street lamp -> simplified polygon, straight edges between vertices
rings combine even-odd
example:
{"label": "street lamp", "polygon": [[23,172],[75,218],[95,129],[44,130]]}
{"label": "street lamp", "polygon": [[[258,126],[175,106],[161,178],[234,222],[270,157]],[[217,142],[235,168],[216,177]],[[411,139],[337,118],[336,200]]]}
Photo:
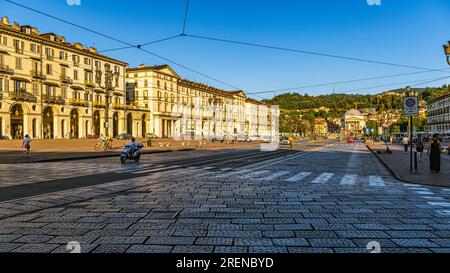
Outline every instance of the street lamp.
{"label": "street lamp", "polygon": [[446,56],[447,62],[450,66],[450,41],[448,41],[448,44],[443,45],[445,54]]}
{"label": "street lamp", "polygon": [[106,102],[105,107],[105,125],[104,123],[105,132],[106,136],[109,136],[109,106],[110,102],[111,94],[118,85],[119,72],[114,72],[111,70],[109,65],[105,65],[105,78],[104,85],[102,85],[102,72],[100,69],[96,70],[96,82],[99,87],[105,90],[105,98]]}

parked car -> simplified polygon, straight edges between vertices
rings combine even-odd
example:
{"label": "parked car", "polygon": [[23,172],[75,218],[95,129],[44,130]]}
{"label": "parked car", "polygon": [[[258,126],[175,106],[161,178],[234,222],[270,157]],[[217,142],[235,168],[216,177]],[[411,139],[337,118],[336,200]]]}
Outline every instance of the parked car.
{"label": "parked car", "polygon": [[243,135],[238,135],[236,138],[237,141],[240,142],[245,142],[249,141],[249,138],[247,136]]}
{"label": "parked car", "polygon": [[355,138],[348,138],[347,141],[347,143],[355,143]]}
{"label": "parked car", "polygon": [[286,138],[282,138],[281,143],[280,141],[281,145],[290,145],[289,139],[285,137]]}

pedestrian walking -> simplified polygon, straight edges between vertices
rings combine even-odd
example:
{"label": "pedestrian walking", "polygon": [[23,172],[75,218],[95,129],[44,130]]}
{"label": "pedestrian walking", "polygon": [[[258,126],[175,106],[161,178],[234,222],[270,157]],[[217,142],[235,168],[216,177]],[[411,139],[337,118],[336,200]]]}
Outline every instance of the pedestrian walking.
{"label": "pedestrian walking", "polygon": [[293,138],[291,135],[288,139],[291,150],[293,147]]}
{"label": "pedestrian walking", "polygon": [[31,146],[30,145],[31,139],[28,134],[26,135],[25,136],[23,141],[23,145],[21,146],[27,151],[24,153],[29,154]]}
{"label": "pedestrian walking", "polygon": [[434,134],[429,147],[428,154],[429,152],[430,165],[430,169],[432,173],[439,173],[440,171],[441,151],[441,147],[439,139],[437,134]]}
{"label": "pedestrian walking", "polygon": [[404,150],[406,154],[408,151],[409,141],[410,141],[408,137],[406,136],[405,136],[402,141],[402,142],[404,146]]}
{"label": "pedestrian walking", "polygon": [[415,142],[416,150],[417,151],[419,160],[423,159],[422,158],[422,156],[424,149],[424,142],[421,135],[419,133],[418,137],[417,137]]}

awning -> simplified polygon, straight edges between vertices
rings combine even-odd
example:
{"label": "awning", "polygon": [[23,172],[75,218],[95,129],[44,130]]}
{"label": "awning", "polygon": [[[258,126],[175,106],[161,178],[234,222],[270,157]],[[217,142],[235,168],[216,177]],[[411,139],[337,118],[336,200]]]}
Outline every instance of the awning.
{"label": "awning", "polygon": [[31,81],[25,78],[15,76],[10,78],[11,80],[20,81],[24,82],[31,83]]}
{"label": "awning", "polygon": [[10,55],[7,51],[0,50],[0,54],[3,54]]}
{"label": "awning", "polygon": [[84,90],[84,88],[83,87],[75,86],[73,86],[69,87],[75,90]]}
{"label": "awning", "polygon": [[56,83],[52,82],[44,82],[44,86],[45,85],[51,86],[60,87],[60,85]]}

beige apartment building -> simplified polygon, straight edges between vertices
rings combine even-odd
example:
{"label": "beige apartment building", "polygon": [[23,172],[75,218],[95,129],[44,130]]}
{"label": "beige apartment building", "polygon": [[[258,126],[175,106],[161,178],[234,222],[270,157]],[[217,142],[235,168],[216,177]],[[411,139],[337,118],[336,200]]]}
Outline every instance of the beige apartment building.
{"label": "beige apartment building", "polygon": [[[40,33],[38,29],[27,25],[20,25],[15,22],[11,24],[6,16],[0,19],[0,136],[12,139],[21,139],[26,134],[33,138],[83,138],[91,136],[108,135],[116,136],[126,131],[125,71],[127,64],[100,54],[93,48],[85,48],[79,43],[69,43],[63,37],[53,33]],[[114,88],[105,88],[105,75],[114,75],[109,83]]]}
{"label": "beige apartment building", "polygon": [[276,116],[278,112],[255,100],[248,98],[243,91],[226,91],[200,83],[181,78],[169,65],[148,66],[142,65],[138,67],[127,69],[127,102],[141,109],[148,109],[148,112],[142,113],[134,112],[127,115],[135,115],[128,119],[137,121],[132,129],[133,135],[151,133],[158,137],[217,139],[228,139],[245,136],[254,139],[271,136],[273,132],[272,127],[272,116]]}
{"label": "beige apartment building", "polygon": [[94,48],[85,48],[81,43],[70,43],[63,37],[53,33],[40,33],[36,27],[9,22],[8,17],[1,17],[0,22],[0,138],[21,139],[27,134],[32,138],[43,139],[84,138],[106,135],[115,137],[123,133],[129,133],[136,137],[145,137],[150,133],[159,137],[222,139],[246,136],[254,139],[271,136],[275,129],[272,122],[277,121],[278,112],[255,100],[248,98],[243,91],[227,91],[181,78],[169,65],[151,66],[142,66],[127,69],[127,63],[102,55]]}
{"label": "beige apartment building", "polygon": [[428,107],[427,116],[427,120],[429,131],[435,133],[450,133],[450,93],[441,96],[435,99],[429,103]]}

